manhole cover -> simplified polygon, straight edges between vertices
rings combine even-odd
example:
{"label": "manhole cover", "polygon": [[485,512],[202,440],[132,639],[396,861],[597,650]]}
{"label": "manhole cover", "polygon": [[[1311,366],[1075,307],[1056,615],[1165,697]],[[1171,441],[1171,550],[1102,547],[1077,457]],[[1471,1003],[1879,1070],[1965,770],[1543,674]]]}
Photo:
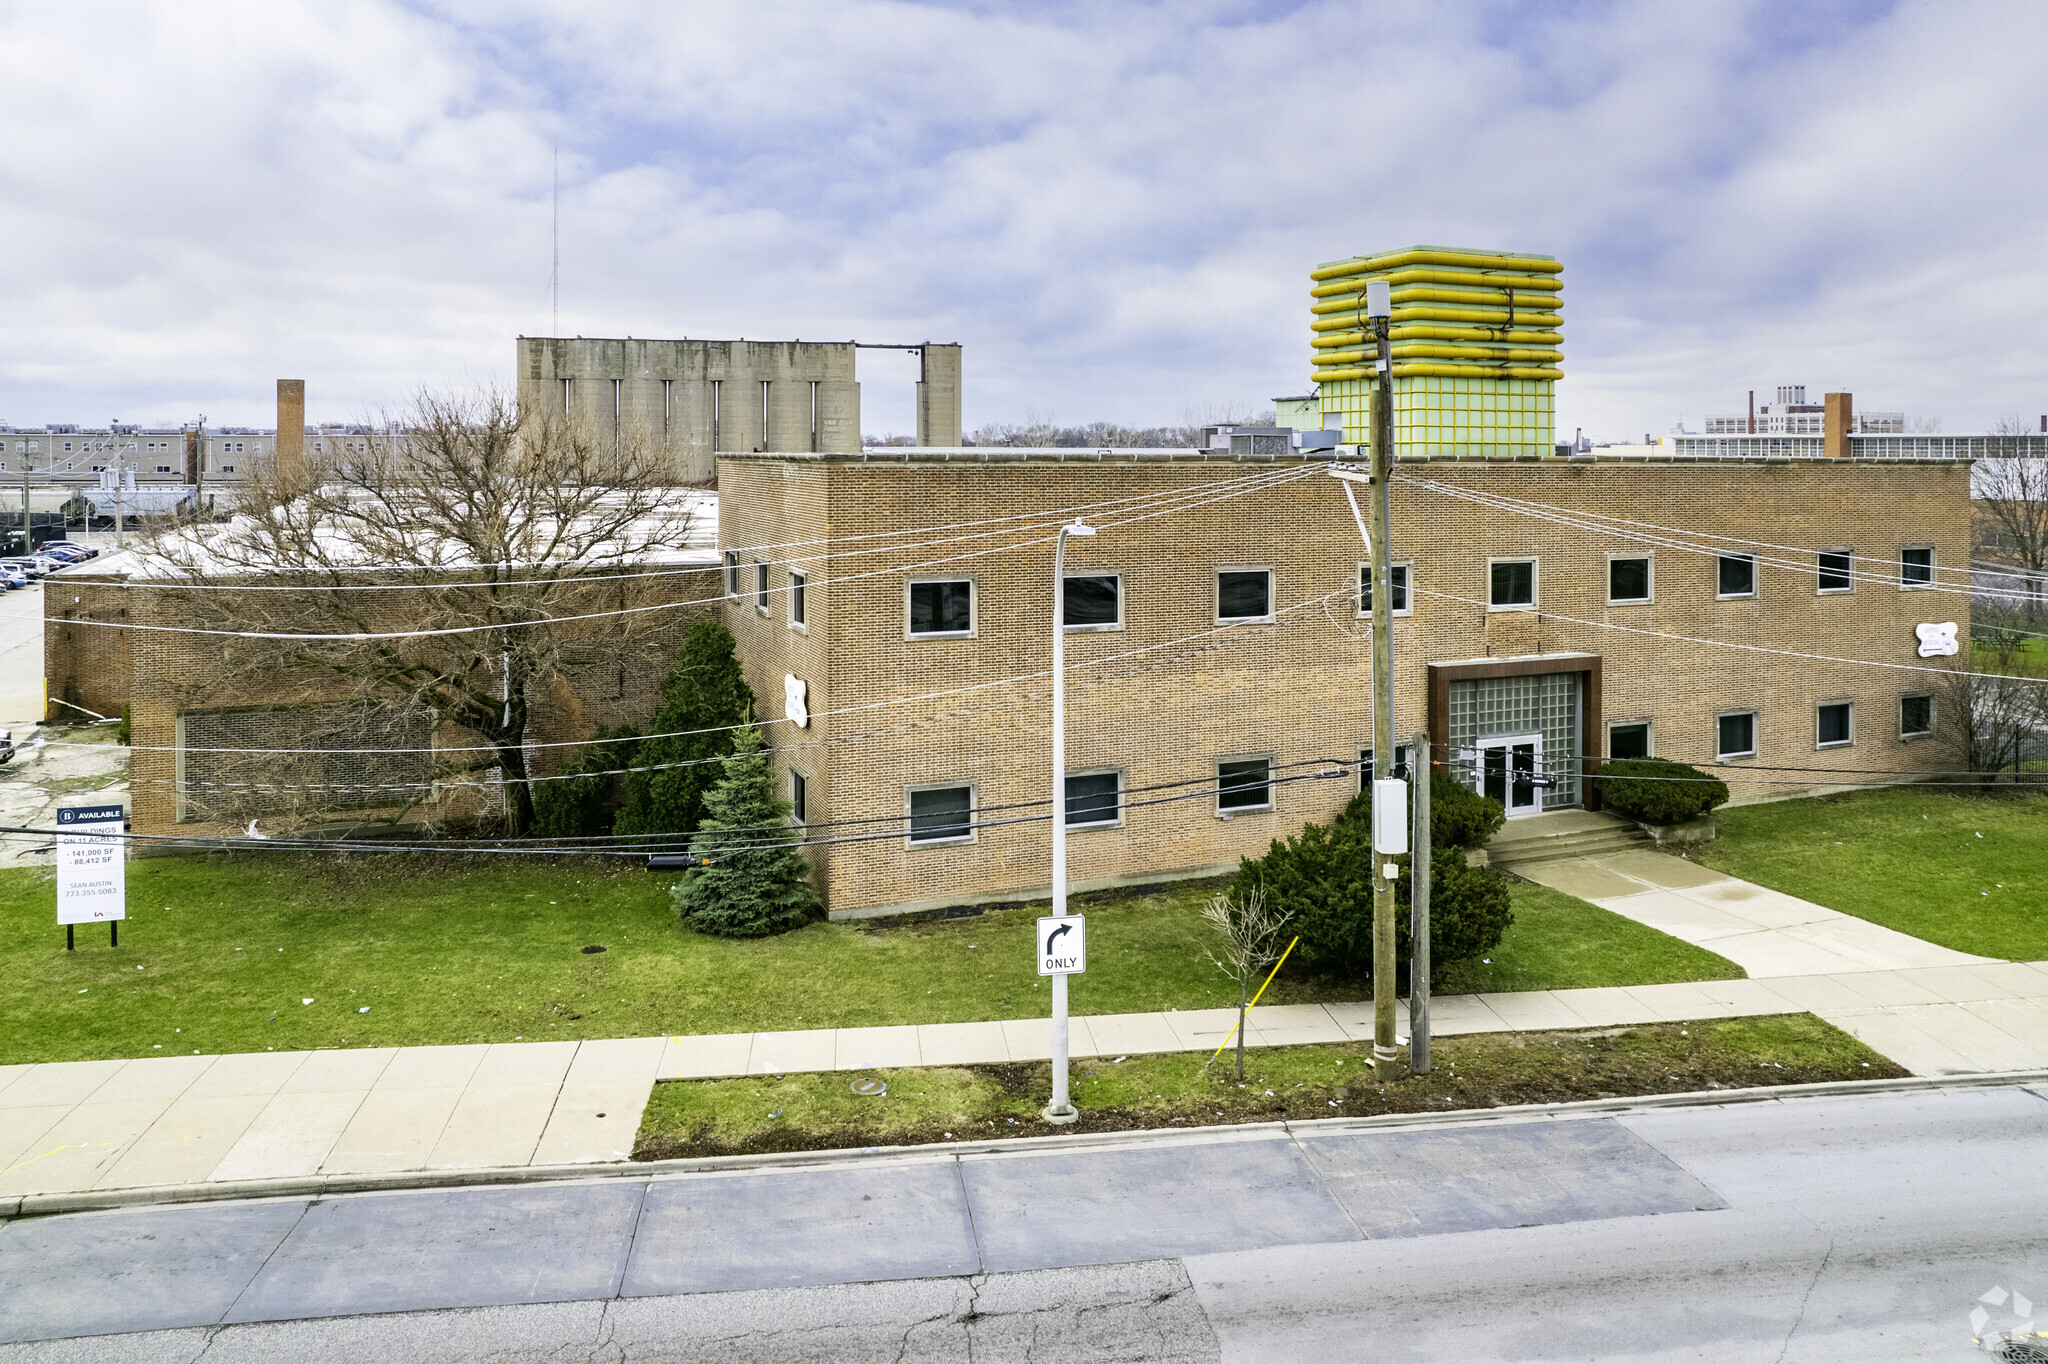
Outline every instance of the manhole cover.
{"label": "manhole cover", "polygon": [[886,1083],[877,1079],[862,1079],[852,1082],[850,1087],[853,1093],[864,1096],[881,1096],[886,1094]]}
{"label": "manhole cover", "polygon": [[582,953],[586,955],[604,953],[609,949],[602,945],[588,945],[581,949]]}

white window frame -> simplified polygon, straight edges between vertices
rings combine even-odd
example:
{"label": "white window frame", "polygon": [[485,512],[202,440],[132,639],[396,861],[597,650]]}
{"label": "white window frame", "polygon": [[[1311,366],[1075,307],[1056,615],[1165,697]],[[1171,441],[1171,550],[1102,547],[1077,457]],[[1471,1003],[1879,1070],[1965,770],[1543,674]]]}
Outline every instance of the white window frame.
{"label": "white window frame", "polygon": [[[1930,737],[1935,733],[1937,718],[1937,700],[1934,692],[1921,692],[1917,693],[1902,693],[1899,697],[1899,728],[1898,737],[1903,741],[1915,740]],[[1903,709],[1905,701],[1923,697],[1928,703],[1928,722],[1927,729],[1909,732],[1905,730]]]}
{"label": "white window frame", "polygon": [[[1716,730],[1716,761],[1724,762],[1734,759],[1755,758],[1760,751],[1760,726],[1758,722],[1759,711],[1752,708],[1736,708],[1716,712],[1714,719]],[[1725,717],[1750,716],[1751,746],[1749,750],[1740,752],[1723,752],[1720,748],[1720,722]]]}
{"label": "white window frame", "polygon": [[[1607,556],[1608,567],[1606,604],[1610,606],[1630,606],[1655,604],[1655,570],[1654,555],[1646,552],[1610,552]],[[1639,598],[1615,598],[1612,594],[1613,587],[1612,566],[1617,560],[1644,560],[1647,565],[1646,595]]]}
{"label": "white window frame", "polygon": [[[1121,569],[1100,572],[1078,571],[1066,572],[1063,577],[1060,608],[1063,630],[1068,633],[1114,632],[1123,630],[1125,623],[1125,596]],[[1116,582],[1116,621],[1106,624],[1065,624],[1064,581],[1078,578],[1110,578]]]}
{"label": "white window frame", "polygon": [[[1218,818],[1227,819],[1242,816],[1273,813],[1277,807],[1275,784],[1276,755],[1270,752],[1227,755],[1214,760],[1213,775],[1216,782],[1214,812]],[[1227,763],[1263,761],[1267,764],[1267,776],[1265,786],[1265,803],[1257,806],[1235,806],[1226,808],[1223,804],[1222,769]]]}
{"label": "white window frame", "polygon": [[789,628],[799,633],[808,634],[808,592],[810,573],[802,569],[788,569],[789,617]]}
{"label": "white window frame", "polygon": [[[903,627],[905,640],[921,641],[974,638],[978,635],[979,617],[979,593],[978,578],[974,575],[956,575],[919,576],[906,579],[903,596]],[[912,631],[912,589],[919,584],[966,582],[969,587],[969,628],[964,631]]]}
{"label": "white window frame", "polygon": [[[1844,595],[1853,593],[1855,586],[1855,572],[1853,551],[1847,548],[1830,547],[1816,550],[1816,595]],[[1845,587],[1824,587],[1820,585],[1823,569],[1820,563],[1820,555],[1838,555],[1846,561],[1842,571],[1849,581]]]}
{"label": "white window frame", "polygon": [[740,557],[738,550],[724,550],[723,554],[727,593],[727,598],[737,601],[739,597]]}
{"label": "white window frame", "polygon": [[1616,728],[1642,726],[1647,730],[1645,757],[1656,757],[1656,727],[1653,719],[1645,717],[1608,721],[1605,727],[1606,737],[1603,761],[1614,760],[1612,734]]}
{"label": "white window frame", "polygon": [[[1855,745],[1856,723],[1856,706],[1853,698],[1832,698],[1816,702],[1814,708],[1814,744],[1816,751],[1851,747]],[[1848,710],[1848,738],[1841,740],[1823,742],[1820,737],[1821,710],[1833,706],[1846,706]]]}
{"label": "white window frame", "polygon": [[[1759,597],[1760,579],[1758,556],[1754,551],[1717,552],[1715,557],[1716,587],[1715,599],[1719,601],[1734,600],[1750,600]],[[1747,560],[1750,567],[1750,591],[1737,593],[1724,593],[1720,591],[1721,562],[1725,560]]]}
{"label": "white window frame", "polygon": [[[1276,569],[1269,565],[1225,565],[1215,568],[1212,579],[1212,605],[1216,624],[1270,623],[1276,621]],[[1266,575],[1267,612],[1263,615],[1247,617],[1225,617],[1222,613],[1221,590],[1221,577],[1227,573],[1262,573]]]}
{"label": "white window frame", "polygon": [[[1936,548],[1932,543],[1915,543],[1901,544],[1899,551],[1898,566],[1900,591],[1915,591],[1930,590],[1937,586],[1936,571]],[[1928,554],[1928,581],[1921,583],[1908,583],[1905,578],[1906,568],[1905,556],[1907,552],[1923,550]]]}
{"label": "white window frame", "polygon": [[[1486,579],[1484,587],[1487,612],[1533,612],[1537,610],[1540,599],[1540,558],[1534,555],[1490,556],[1486,562]],[[1492,598],[1492,572],[1495,564],[1528,563],[1531,570],[1531,600],[1525,604],[1494,605]]]}
{"label": "white window frame", "polygon": [[[1411,560],[1390,562],[1389,567],[1390,578],[1394,570],[1402,570],[1406,572],[1402,593],[1408,602],[1407,606],[1396,609],[1391,613],[1395,619],[1413,616],[1415,599],[1413,566]],[[1361,561],[1358,565],[1357,615],[1361,618],[1370,618],[1371,612],[1367,609],[1365,600],[1368,578],[1371,567],[1369,562]]]}
{"label": "white window frame", "polygon": [[790,799],[793,807],[792,816],[793,823],[799,827],[807,827],[808,783],[807,775],[791,767],[789,771]]}
{"label": "white window frame", "polygon": [[[909,848],[923,848],[967,845],[977,842],[978,828],[978,783],[971,781],[949,781],[914,785],[906,788],[904,809],[906,822],[905,845]],[[912,798],[915,794],[928,791],[960,789],[965,788],[968,792],[968,832],[963,835],[956,835],[939,838],[918,838],[914,836],[910,822],[913,816]]]}
{"label": "white window frame", "polygon": [[772,592],[770,581],[770,564],[766,561],[754,561],[754,588],[755,610],[757,615],[765,618],[770,615],[772,610],[770,599]]}
{"label": "white window frame", "polygon": [[[1075,824],[1069,819],[1065,826],[1069,833],[1086,830],[1123,827],[1126,801],[1126,786],[1124,769],[1117,767],[1095,767],[1086,769],[1071,770],[1065,774],[1068,779],[1091,776],[1114,775],[1117,779],[1115,814],[1113,819],[1092,821],[1084,824]],[[1063,802],[1066,796],[1065,784],[1063,780],[1061,793]]]}

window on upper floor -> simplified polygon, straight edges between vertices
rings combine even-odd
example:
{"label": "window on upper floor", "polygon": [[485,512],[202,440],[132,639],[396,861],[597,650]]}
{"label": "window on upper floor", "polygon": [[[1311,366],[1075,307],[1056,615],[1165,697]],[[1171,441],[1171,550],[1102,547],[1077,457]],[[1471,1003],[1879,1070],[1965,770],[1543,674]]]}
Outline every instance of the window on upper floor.
{"label": "window on upper floor", "polygon": [[1934,586],[1934,550],[1932,546],[1911,546],[1901,549],[1900,570],[1900,585],[1906,588],[1921,588]]}
{"label": "window on upper floor", "polygon": [[1853,590],[1852,557],[1848,550],[1819,551],[1816,557],[1817,567],[1816,590],[1822,594],[1845,593]]}
{"label": "window on upper floor", "polygon": [[1608,600],[1610,604],[1630,604],[1645,603],[1652,600],[1652,562],[1650,556],[1610,556],[1609,563],[1609,591]]}
{"label": "window on upper floor", "polygon": [[1109,630],[1121,627],[1121,574],[1068,574],[1063,581],[1062,621],[1065,628],[1071,630]]}
{"label": "window on upper floor", "polygon": [[1533,610],[1536,600],[1536,583],[1537,563],[1536,559],[1502,559],[1489,561],[1488,604],[1490,610]]}
{"label": "window on upper floor", "polygon": [[[1389,574],[1393,614],[1399,616],[1411,614],[1410,589],[1411,565],[1403,563],[1389,565]],[[1370,616],[1372,610],[1373,592],[1371,564],[1359,564],[1359,616]]]}
{"label": "window on upper floor", "polygon": [[1730,553],[1717,556],[1717,597],[1723,599],[1754,597],[1757,592],[1757,572],[1756,555],[1749,553]]}
{"label": "window on upper floor", "polygon": [[1269,620],[1273,618],[1272,589],[1272,570],[1263,568],[1219,569],[1217,576],[1217,620],[1221,623]]}
{"label": "window on upper floor", "polygon": [[807,608],[806,599],[807,575],[793,571],[789,574],[790,584],[790,622],[792,626],[807,627],[806,612]]}
{"label": "window on upper floor", "polygon": [[907,583],[908,634],[912,637],[966,636],[974,632],[974,585],[972,579],[915,579]]}

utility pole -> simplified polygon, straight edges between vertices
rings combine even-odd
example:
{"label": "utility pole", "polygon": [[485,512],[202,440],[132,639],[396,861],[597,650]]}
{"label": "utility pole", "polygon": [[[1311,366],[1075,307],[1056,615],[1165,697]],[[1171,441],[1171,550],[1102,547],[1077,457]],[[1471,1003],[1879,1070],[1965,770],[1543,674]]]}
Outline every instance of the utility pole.
{"label": "utility pole", "polygon": [[[1395,752],[1391,622],[1393,605],[1390,568],[1390,484],[1393,441],[1390,328],[1391,284],[1385,278],[1367,282],[1367,312],[1377,345],[1377,380],[1373,417],[1372,478],[1376,535],[1370,550],[1373,597],[1371,621],[1372,707],[1376,804],[1394,788],[1377,784],[1394,780]],[[1395,863],[1381,850],[1378,832],[1384,814],[1376,809],[1374,821],[1373,929],[1374,1063],[1381,1081],[1394,1079],[1401,1061],[1396,1038],[1396,940]]]}
{"label": "utility pole", "polygon": [[1409,1068],[1414,1075],[1430,1072],[1430,986],[1431,954],[1429,904],[1431,887],[1433,843],[1431,833],[1430,791],[1433,753],[1428,732],[1424,729],[1413,738],[1409,768],[1414,785],[1411,848],[1411,971]]}
{"label": "utility pole", "polygon": [[[1052,632],[1053,636],[1052,692],[1052,917],[1064,918],[1068,915],[1067,886],[1065,766],[1064,549],[1067,535],[1094,536],[1096,530],[1077,521],[1061,528],[1056,539],[1053,580]],[[1042,1116],[1049,1124],[1072,1124],[1079,1117],[1070,1100],[1068,986],[1066,973],[1052,974],[1052,1097]]]}

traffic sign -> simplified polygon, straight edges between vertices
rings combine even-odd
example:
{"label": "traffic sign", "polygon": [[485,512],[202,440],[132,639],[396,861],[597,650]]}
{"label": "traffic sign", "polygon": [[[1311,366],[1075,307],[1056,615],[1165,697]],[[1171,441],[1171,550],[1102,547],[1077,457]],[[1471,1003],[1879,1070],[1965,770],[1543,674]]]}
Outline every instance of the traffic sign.
{"label": "traffic sign", "polygon": [[1085,973],[1085,917],[1077,916],[1039,917],[1037,924],[1038,973],[1043,977]]}
{"label": "traffic sign", "polygon": [[59,808],[55,814],[59,833],[56,852],[58,923],[64,925],[125,919],[125,849],[120,836],[124,831],[124,807],[118,804]]}

